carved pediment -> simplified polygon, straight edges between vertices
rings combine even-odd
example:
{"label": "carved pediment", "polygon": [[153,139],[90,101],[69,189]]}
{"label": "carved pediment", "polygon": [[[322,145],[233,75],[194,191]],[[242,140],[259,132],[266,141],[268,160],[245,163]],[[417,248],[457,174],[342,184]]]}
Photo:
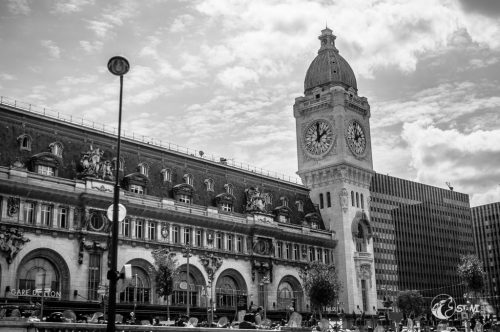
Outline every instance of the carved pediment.
{"label": "carved pediment", "polygon": [[79,174],[80,177],[92,177],[105,180],[111,181],[114,179],[112,169],[112,165],[111,161],[105,160],[102,157],[105,152],[98,148],[94,149],[91,145],[89,150],[81,153],[80,165],[82,170]]}

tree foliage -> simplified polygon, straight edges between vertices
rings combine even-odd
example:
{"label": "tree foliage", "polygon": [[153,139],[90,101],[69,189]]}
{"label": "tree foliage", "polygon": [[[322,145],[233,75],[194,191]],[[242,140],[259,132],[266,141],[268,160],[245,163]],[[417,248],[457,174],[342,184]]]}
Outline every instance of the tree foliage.
{"label": "tree foliage", "polygon": [[407,290],[399,293],[396,302],[399,309],[408,316],[412,315],[415,317],[419,315],[424,312],[425,301],[422,295],[416,290]]}
{"label": "tree foliage", "polygon": [[460,278],[470,291],[474,292],[478,292],[482,290],[484,286],[484,277],[485,273],[483,269],[483,264],[479,258],[475,255],[469,254],[471,255],[460,255],[460,263],[457,267],[457,273]]}
{"label": "tree foliage", "polygon": [[154,261],[154,266],[155,270],[154,273],[156,285],[156,291],[159,296],[165,299],[173,293],[173,289],[174,281],[178,274],[177,263],[176,258],[175,260],[169,251],[165,250],[156,250],[152,252],[152,254]]}
{"label": "tree foliage", "polygon": [[342,286],[338,279],[336,268],[334,264],[325,264],[321,262],[315,261],[310,263],[300,271],[300,276],[303,281],[304,288],[310,299],[312,309],[321,309],[321,307],[329,305],[334,305]]}

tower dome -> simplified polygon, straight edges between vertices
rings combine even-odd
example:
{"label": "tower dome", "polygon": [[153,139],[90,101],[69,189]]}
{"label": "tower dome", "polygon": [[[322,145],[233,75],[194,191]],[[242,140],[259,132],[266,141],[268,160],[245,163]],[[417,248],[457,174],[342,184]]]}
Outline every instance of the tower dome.
{"label": "tower dome", "polygon": [[340,55],[338,50],[335,46],[335,41],[336,37],[329,28],[325,28],[322,32],[321,36],[317,37],[321,40],[321,46],[316,57],[312,62],[307,71],[304,84],[304,93],[309,94],[314,88],[319,87],[339,85],[347,88],[351,87],[357,92],[357,82],[353,71],[347,61]]}

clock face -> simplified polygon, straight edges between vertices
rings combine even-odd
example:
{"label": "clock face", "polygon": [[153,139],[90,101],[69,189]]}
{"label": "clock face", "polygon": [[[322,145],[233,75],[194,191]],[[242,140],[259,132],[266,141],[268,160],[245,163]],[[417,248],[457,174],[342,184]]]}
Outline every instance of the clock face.
{"label": "clock face", "polygon": [[366,138],[364,130],[362,126],[358,122],[353,120],[349,124],[346,130],[346,139],[349,147],[352,152],[356,155],[361,155],[365,152],[366,146]]}
{"label": "clock face", "polygon": [[332,146],[334,142],[334,132],[331,124],[325,120],[316,120],[311,123],[306,129],[304,135],[304,144],[306,151],[314,155],[320,155],[326,153]]}

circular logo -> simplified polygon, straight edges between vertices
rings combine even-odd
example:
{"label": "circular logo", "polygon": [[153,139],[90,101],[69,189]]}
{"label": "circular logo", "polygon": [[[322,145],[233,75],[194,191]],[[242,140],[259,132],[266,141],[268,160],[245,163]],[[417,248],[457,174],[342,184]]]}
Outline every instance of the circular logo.
{"label": "circular logo", "polygon": [[442,320],[446,320],[453,316],[456,310],[456,304],[454,299],[449,295],[445,294],[442,294],[435,296],[431,303],[431,311],[433,315],[437,318]]}

